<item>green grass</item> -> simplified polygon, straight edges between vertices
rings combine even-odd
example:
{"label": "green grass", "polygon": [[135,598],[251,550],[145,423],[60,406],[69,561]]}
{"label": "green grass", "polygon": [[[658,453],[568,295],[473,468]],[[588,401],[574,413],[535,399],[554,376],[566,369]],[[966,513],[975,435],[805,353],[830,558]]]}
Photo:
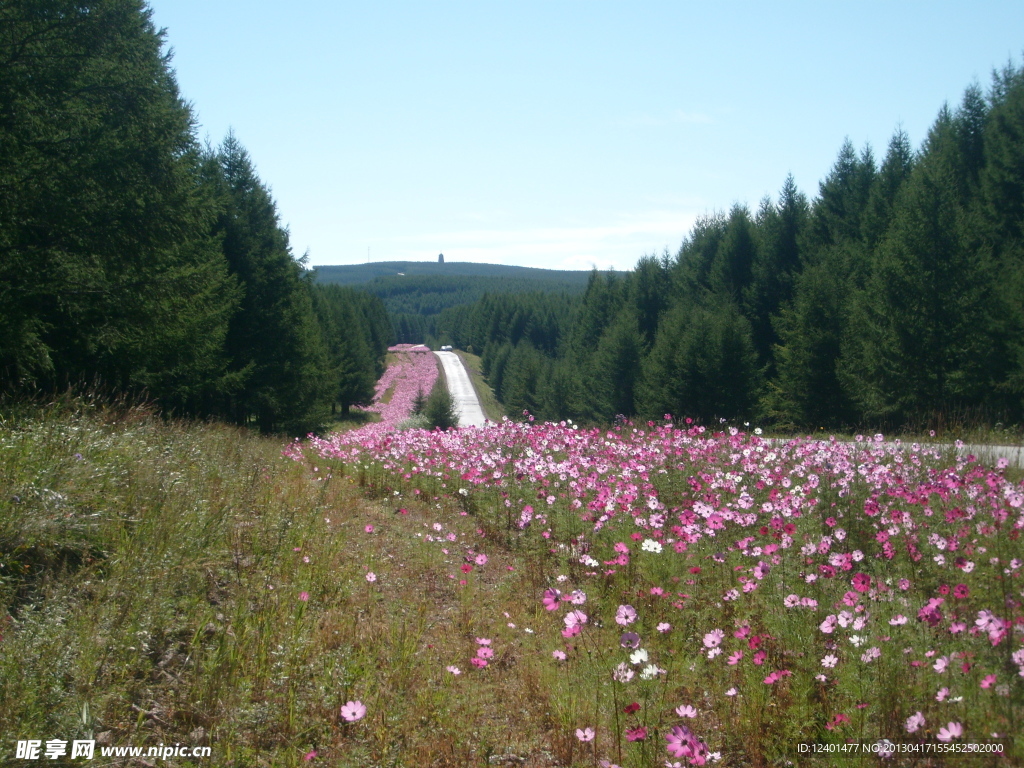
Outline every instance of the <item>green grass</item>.
{"label": "green grass", "polygon": [[[480,540],[471,522],[448,510],[389,495],[368,500],[356,477],[333,476],[323,467],[282,457],[282,443],[222,425],[167,423],[141,408],[110,410],[78,401],[44,408],[6,409],[0,433],[0,723],[5,724],[0,763],[12,757],[17,739],[98,739],[101,744],[152,746],[163,744],[212,745],[212,765],[299,765],[315,749],[320,764],[343,766],[480,766],[489,754],[539,754],[545,748],[546,710],[535,671],[516,662],[531,650],[529,634],[501,644],[504,661],[473,677],[469,662],[478,636],[500,637],[504,611],[517,618],[537,609],[522,599],[524,572],[499,552],[462,587],[454,579],[464,549]],[[439,520],[459,538],[446,555],[422,539],[427,524]],[[372,713],[359,723],[341,723],[338,708],[358,698]],[[457,678],[444,669],[453,663],[465,672]],[[380,577],[373,585],[365,579],[368,568]]]}

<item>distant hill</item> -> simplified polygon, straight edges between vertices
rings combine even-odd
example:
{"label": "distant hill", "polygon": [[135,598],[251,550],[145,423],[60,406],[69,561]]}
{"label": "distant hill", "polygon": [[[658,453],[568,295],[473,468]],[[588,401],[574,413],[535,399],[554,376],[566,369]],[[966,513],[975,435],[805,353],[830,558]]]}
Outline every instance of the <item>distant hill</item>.
{"label": "distant hill", "polygon": [[378,262],[356,265],[324,266],[315,268],[314,275],[317,282],[340,284],[361,288],[381,298],[391,317],[397,342],[416,342],[433,339],[436,328],[436,318],[444,309],[473,303],[487,294],[543,292],[576,296],[583,293],[590,279],[590,271],[567,271],[467,262]]}
{"label": "distant hill", "polygon": [[575,286],[585,287],[590,275],[589,271],[554,270],[469,262],[377,262],[362,264],[315,267],[315,273],[317,282],[351,285],[367,283],[377,278],[402,276],[409,277],[433,276],[454,277],[483,277],[535,281],[545,283],[552,282]]}

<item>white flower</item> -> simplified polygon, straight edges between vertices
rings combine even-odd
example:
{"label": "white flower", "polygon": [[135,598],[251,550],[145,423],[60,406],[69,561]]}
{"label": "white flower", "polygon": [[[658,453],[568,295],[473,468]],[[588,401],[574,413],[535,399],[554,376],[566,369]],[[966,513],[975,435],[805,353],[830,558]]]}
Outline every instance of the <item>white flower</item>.
{"label": "white flower", "polygon": [[647,662],[649,658],[648,653],[646,649],[641,648],[633,652],[629,657],[632,664],[636,665]]}
{"label": "white flower", "polygon": [[641,679],[646,680],[650,680],[659,674],[665,674],[666,670],[661,669],[654,664],[650,664],[643,669],[640,674]]}
{"label": "white flower", "polygon": [[655,553],[657,554],[662,552],[663,548],[660,542],[650,539],[645,539],[642,543],[641,548],[645,551]]}

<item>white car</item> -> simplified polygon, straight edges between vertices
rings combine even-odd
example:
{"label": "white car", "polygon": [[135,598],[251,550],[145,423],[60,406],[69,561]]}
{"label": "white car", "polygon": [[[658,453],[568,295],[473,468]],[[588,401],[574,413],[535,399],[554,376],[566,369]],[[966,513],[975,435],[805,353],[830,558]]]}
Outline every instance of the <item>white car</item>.
{"label": "white car", "polygon": [[450,345],[444,345],[440,347],[440,351],[452,351],[452,346]]}

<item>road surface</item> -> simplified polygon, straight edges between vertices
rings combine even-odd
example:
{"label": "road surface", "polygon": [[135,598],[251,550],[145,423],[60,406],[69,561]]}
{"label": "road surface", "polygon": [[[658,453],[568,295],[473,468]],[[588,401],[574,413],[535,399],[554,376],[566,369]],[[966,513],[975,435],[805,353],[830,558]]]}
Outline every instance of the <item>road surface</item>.
{"label": "road surface", "polygon": [[483,426],[486,420],[473,386],[460,358],[454,352],[444,351],[433,352],[442,362],[450,394],[455,402],[456,410],[459,416],[459,426]]}

